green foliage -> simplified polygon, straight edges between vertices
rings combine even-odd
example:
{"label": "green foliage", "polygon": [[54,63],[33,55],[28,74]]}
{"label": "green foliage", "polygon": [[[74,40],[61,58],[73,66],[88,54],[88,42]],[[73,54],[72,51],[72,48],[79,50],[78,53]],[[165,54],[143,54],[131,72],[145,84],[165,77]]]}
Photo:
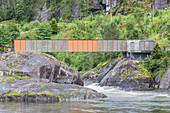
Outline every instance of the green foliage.
{"label": "green foliage", "polygon": [[79,71],[86,71],[91,69],[97,67],[98,64],[102,62],[103,62],[102,65],[104,65],[110,61],[116,58],[121,54],[119,53],[115,53],[112,52],[108,53],[47,53],[54,56],[60,61],[62,61],[69,66]]}
{"label": "green foliage", "polygon": [[25,9],[26,5],[24,1],[25,0],[17,0],[16,7],[16,16],[17,20],[24,20],[25,19],[25,15],[24,17],[25,13]]}
{"label": "green foliage", "polygon": [[119,39],[120,37],[120,31],[117,26],[115,22],[111,22],[111,24],[109,23],[110,24],[106,24],[102,26],[103,28],[101,31],[102,38],[105,39]]}
{"label": "green foliage", "polygon": [[167,53],[161,50],[158,44],[156,44],[152,52],[151,56],[148,56],[143,62],[142,60],[143,65],[149,72],[153,74],[158,74],[156,73],[162,70],[162,69],[166,70],[168,68],[170,61],[168,57]]}
{"label": "green foliage", "polygon": [[50,22],[50,24],[52,28],[52,34],[57,34],[58,30],[58,27],[57,22],[55,18],[53,18]]}
{"label": "green foliage", "polygon": [[20,36],[20,25],[19,24],[15,24],[15,23],[10,22],[4,25],[0,25],[0,41],[1,45],[9,46],[10,48],[10,43],[12,39],[15,39]]}
{"label": "green foliage", "polygon": [[129,21],[129,22],[126,23],[126,33],[124,34],[124,38],[129,39],[139,39],[139,32],[135,27],[134,22]]}
{"label": "green foliage", "polygon": [[40,24],[37,31],[36,30],[37,39],[50,39],[50,38],[52,34],[52,28],[49,22],[45,21],[46,22],[40,23]]}

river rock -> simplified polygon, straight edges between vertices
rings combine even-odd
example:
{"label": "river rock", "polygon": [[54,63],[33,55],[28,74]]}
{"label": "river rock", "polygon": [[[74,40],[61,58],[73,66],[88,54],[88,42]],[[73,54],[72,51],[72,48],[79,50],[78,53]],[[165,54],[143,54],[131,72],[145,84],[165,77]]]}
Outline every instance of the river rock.
{"label": "river rock", "polygon": [[160,83],[159,89],[170,90],[170,67],[167,72],[162,76]]}
{"label": "river rock", "polygon": [[[150,78],[136,78],[136,73],[134,73],[138,70],[137,65],[138,67],[138,61],[136,61],[129,59],[124,59],[120,61],[119,61],[117,65],[110,71],[108,73],[101,81],[100,84],[102,86],[112,86],[119,87],[125,89],[148,89],[150,86]],[[131,74],[127,76],[123,76],[123,73],[129,71],[127,72]]]}
{"label": "river rock", "polygon": [[97,92],[97,91],[87,88],[77,85],[71,84],[69,85],[65,84],[49,83],[41,81],[34,79],[32,80],[21,80],[6,82],[1,82],[0,85],[0,97],[1,101],[6,100],[12,101],[16,101],[41,102],[55,102],[66,101],[79,100],[86,99],[103,98],[107,96],[105,95]]}
{"label": "river rock", "polygon": [[63,64],[56,59],[52,56],[47,54],[41,53],[31,52],[25,51],[21,51],[19,52],[15,52],[5,53],[0,56],[0,70],[2,70],[0,73],[2,75],[7,75],[9,74],[14,75],[15,73],[20,74],[26,74],[31,77],[38,78],[48,79],[50,82],[53,81],[57,83],[73,84],[82,85],[84,84],[82,80],[81,80],[79,76],[80,76],[79,72]]}

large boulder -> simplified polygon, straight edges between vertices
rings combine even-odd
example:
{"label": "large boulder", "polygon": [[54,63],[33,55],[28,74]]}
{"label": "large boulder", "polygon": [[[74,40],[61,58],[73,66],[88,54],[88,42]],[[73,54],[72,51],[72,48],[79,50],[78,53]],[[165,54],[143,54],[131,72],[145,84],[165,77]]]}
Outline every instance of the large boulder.
{"label": "large boulder", "polygon": [[2,75],[6,75],[10,74],[14,75],[16,73],[22,74],[26,74],[31,77],[47,79],[50,81],[53,81],[57,83],[74,84],[83,85],[83,81],[81,80],[79,76],[79,72],[63,64],[56,59],[54,57],[47,54],[41,53],[30,52],[20,51],[21,52],[17,52],[5,53],[0,56],[0,74]]}
{"label": "large boulder", "polygon": [[82,80],[80,79],[79,75],[75,75],[72,73],[68,71],[67,71],[58,64],[53,65],[52,63],[51,65],[47,65],[40,67],[40,71],[39,69],[40,74],[40,78],[47,79],[51,81],[52,82],[54,82],[64,84],[74,84],[81,85],[83,86],[84,84]]}
{"label": "large boulder", "polygon": [[71,84],[69,85],[65,84],[49,83],[41,81],[34,79],[32,80],[21,80],[6,82],[0,82],[0,100],[3,101],[9,100],[10,101],[20,101],[43,102],[55,102],[66,101],[77,100],[88,99],[99,98],[103,98],[107,96],[102,94],[94,90],[77,85]]}
{"label": "large boulder", "polygon": [[163,75],[160,82],[159,89],[170,90],[170,67],[167,72]]}
{"label": "large boulder", "polygon": [[[100,85],[103,86],[113,86],[122,88],[127,89],[148,89],[150,86],[150,78],[140,77],[136,77],[136,73],[138,70],[138,61],[136,61],[129,59],[124,59],[120,61],[119,61],[117,65],[110,71],[108,73],[100,82]],[[129,75],[124,76],[123,73],[125,72],[129,74]]]}

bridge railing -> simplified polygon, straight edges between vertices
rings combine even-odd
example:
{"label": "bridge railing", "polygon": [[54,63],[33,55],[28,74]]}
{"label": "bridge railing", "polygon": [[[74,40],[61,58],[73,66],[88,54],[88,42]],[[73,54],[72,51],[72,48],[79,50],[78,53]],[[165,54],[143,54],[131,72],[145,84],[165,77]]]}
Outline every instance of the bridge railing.
{"label": "bridge railing", "polygon": [[14,51],[25,51],[44,52],[151,52],[154,47],[155,41],[153,40],[14,40]]}

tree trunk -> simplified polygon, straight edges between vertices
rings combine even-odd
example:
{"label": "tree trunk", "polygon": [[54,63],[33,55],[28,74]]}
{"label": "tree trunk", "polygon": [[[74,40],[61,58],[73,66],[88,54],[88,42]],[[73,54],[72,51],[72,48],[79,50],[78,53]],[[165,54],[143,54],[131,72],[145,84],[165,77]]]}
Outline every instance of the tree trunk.
{"label": "tree trunk", "polygon": [[17,1],[13,0],[14,10],[14,14],[16,18],[16,2]]}

